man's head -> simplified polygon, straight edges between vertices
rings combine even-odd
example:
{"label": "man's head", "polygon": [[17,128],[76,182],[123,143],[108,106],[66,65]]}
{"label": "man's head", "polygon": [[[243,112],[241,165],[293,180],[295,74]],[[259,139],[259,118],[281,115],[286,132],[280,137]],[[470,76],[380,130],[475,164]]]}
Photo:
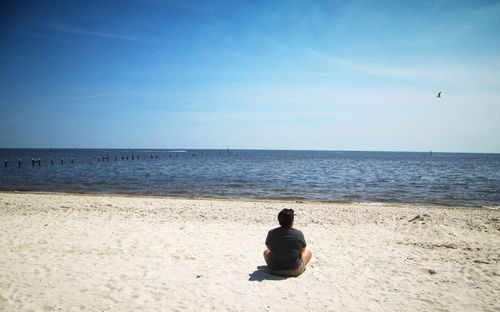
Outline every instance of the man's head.
{"label": "man's head", "polygon": [[294,210],[292,209],[288,209],[284,208],[286,209],[281,210],[279,214],[278,213],[278,218],[279,224],[283,227],[291,227],[293,223],[294,219]]}

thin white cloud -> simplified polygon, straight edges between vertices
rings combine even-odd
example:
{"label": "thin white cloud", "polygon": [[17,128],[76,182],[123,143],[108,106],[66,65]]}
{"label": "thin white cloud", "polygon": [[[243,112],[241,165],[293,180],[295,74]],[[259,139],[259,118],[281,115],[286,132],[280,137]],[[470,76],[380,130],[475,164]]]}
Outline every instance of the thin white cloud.
{"label": "thin white cloud", "polygon": [[80,28],[72,27],[62,24],[58,23],[54,23],[49,25],[50,28],[57,31],[79,35],[95,36],[99,37],[119,39],[126,40],[138,41],[140,39],[136,37],[117,35],[117,34],[98,32],[85,30]]}
{"label": "thin white cloud", "polygon": [[425,68],[405,67],[390,65],[386,65],[372,64],[365,62],[331,56],[309,48],[308,52],[327,65],[334,66],[339,66],[351,70],[375,76],[386,78],[412,79],[421,78],[424,76],[436,75],[436,71]]}
{"label": "thin white cloud", "polygon": [[319,62],[331,67],[338,67],[364,74],[377,77],[413,81],[422,84],[422,83],[460,87],[461,88],[471,88],[499,86],[498,80],[499,76],[500,60],[479,60],[475,63],[463,63],[458,60],[450,60],[439,62],[422,59],[418,64],[408,64],[372,63],[367,61],[335,57],[312,49],[308,49],[309,54]]}
{"label": "thin white cloud", "polygon": [[120,93],[115,92],[113,93],[98,93],[86,95],[80,96],[73,98],[73,100],[89,100],[99,98],[108,97],[118,95],[123,95]]}
{"label": "thin white cloud", "polygon": [[100,37],[105,38],[125,40],[134,41],[146,41],[161,42],[161,39],[151,38],[147,38],[131,36],[127,36],[111,33],[95,31],[70,26],[59,23],[48,24],[50,28],[57,31],[76,35],[89,36]]}
{"label": "thin white cloud", "polygon": [[9,27],[2,27],[2,28],[19,35],[27,36],[38,39],[53,41],[57,41],[58,40],[54,38],[46,35],[39,34],[39,33],[24,31],[16,29]]}

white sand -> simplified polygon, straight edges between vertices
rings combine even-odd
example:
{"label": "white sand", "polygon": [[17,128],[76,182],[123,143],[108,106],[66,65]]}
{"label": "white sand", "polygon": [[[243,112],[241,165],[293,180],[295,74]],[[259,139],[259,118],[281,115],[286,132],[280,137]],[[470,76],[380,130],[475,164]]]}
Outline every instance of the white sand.
{"label": "white sand", "polygon": [[[500,210],[423,207],[400,205],[376,205],[217,200],[143,197],[0,193],[0,310],[7,311],[103,311],[171,310],[188,311],[225,310],[240,311],[500,311]],[[268,230],[277,226],[276,214],[284,207],[296,210],[296,227],[302,230],[314,256],[306,272],[299,277],[286,279],[272,276],[262,269],[264,242]],[[418,214],[421,218],[409,223]]]}

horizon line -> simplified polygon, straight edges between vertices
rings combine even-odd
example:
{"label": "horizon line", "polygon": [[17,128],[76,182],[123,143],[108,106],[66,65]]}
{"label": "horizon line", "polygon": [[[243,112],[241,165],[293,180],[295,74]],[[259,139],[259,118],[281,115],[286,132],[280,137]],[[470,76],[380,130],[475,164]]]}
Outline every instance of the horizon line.
{"label": "horizon line", "polygon": [[212,150],[216,151],[220,150],[239,151],[279,151],[322,152],[375,152],[398,153],[430,153],[434,154],[445,153],[468,154],[500,154],[500,152],[477,152],[451,151],[417,150],[379,150],[345,149],[294,149],[272,148],[231,148],[227,147],[223,148],[207,148],[165,147],[160,148],[146,147],[142,148],[132,147],[134,148],[126,147],[0,147],[0,150],[31,150],[29,149],[36,150],[104,150],[108,149],[115,150]]}

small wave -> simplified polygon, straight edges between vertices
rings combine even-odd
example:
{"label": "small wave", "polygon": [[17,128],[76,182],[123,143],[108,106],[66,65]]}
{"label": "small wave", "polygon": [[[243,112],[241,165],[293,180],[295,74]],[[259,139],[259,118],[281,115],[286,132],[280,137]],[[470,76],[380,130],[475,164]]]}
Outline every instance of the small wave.
{"label": "small wave", "polygon": [[176,195],[188,194],[188,191],[186,190],[173,190],[168,193],[170,193]]}
{"label": "small wave", "polygon": [[482,206],[482,208],[486,209],[495,210],[500,210],[500,206]]}
{"label": "small wave", "polygon": [[383,206],[387,204],[380,202],[354,202],[354,203],[363,205],[374,206]]}
{"label": "small wave", "polygon": [[271,190],[273,192],[279,193],[284,192],[287,190],[280,188],[276,188]]}
{"label": "small wave", "polygon": [[292,201],[294,201],[300,200],[301,201],[308,200],[307,198],[299,196],[262,196],[264,197],[259,197],[263,199],[274,200]]}
{"label": "small wave", "polygon": [[228,187],[235,188],[241,188],[245,186],[241,184],[237,184],[233,183],[231,184],[227,184]]}

